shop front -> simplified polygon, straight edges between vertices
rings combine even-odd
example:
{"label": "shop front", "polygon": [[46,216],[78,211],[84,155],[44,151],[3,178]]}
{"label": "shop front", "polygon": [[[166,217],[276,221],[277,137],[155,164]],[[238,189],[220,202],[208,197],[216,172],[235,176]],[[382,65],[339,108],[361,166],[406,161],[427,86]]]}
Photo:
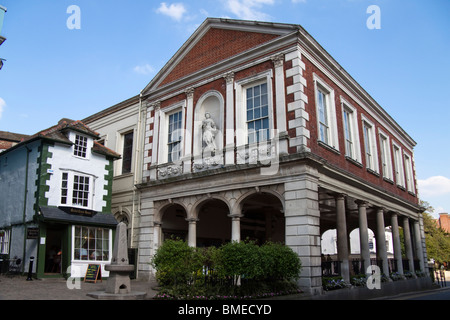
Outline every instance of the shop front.
{"label": "shop front", "polygon": [[110,273],[104,269],[105,265],[111,262],[113,240],[115,229],[117,222],[112,214],[95,212],[90,210],[84,210],[76,208],[62,207],[41,207],[39,211],[39,237],[37,266],[36,273],[38,278],[45,278],[67,276],[83,278],[86,273],[88,266],[94,264],[100,265],[103,278],[107,277]]}

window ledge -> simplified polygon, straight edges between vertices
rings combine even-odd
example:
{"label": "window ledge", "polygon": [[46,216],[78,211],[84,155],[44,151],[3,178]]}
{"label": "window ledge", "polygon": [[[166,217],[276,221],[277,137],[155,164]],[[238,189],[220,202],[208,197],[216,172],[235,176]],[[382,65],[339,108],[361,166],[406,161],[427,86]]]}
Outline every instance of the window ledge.
{"label": "window ledge", "polygon": [[318,143],[318,145],[330,151],[336,153],[334,154],[340,155],[340,151],[329,145],[324,142],[319,140]]}
{"label": "window ledge", "polygon": [[377,172],[369,168],[367,168],[367,172],[368,172],[378,177],[380,177],[380,174]]}
{"label": "window ledge", "polygon": [[345,156],[346,160],[347,160],[351,163],[361,168],[363,168],[363,164],[352,158],[348,156]]}

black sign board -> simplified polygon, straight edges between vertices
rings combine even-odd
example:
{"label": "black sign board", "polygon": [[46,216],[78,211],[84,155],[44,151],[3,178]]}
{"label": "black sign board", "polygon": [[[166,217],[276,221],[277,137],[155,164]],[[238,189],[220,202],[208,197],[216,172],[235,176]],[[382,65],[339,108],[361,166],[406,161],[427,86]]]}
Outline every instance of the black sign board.
{"label": "black sign board", "polygon": [[84,282],[92,282],[96,283],[98,280],[102,281],[101,270],[101,266],[96,264],[89,264],[85,275]]}
{"label": "black sign board", "polygon": [[59,207],[59,209],[69,214],[82,216],[93,217],[98,212],[91,210],[79,208],[69,207]]}
{"label": "black sign board", "polygon": [[31,228],[27,228],[27,239],[38,239],[39,237],[39,228],[33,228],[29,227]]}

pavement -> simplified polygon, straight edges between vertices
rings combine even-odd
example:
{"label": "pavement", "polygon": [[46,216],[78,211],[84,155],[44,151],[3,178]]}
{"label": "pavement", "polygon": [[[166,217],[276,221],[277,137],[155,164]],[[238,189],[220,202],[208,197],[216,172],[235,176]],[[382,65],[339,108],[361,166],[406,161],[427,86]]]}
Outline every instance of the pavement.
{"label": "pavement", "polygon": [[[42,279],[35,279],[27,281],[27,276],[18,275],[14,276],[0,274],[0,300],[94,300],[98,300],[88,294],[103,292],[106,290],[107,279],[102,280],[95,283],[91,282],[84,282],[82,278],[78,282],[68,281],[62,278]],[[158,292],[155,290],[157,283],[153,280],[149,281],[135,280],[131,280],[131,293],[142,292],[146,293],[144,300],[152,300]],[[272,299],[274,300],[308,300],[312,298],[300,293],[299,295],[285,296]],[[447,286],[439,288],[441,290],[450,290],[450,283],[447,281]],[[392,297],[379,298],[380,300],[394,298]],[[431,291],[440,291],[436,287]]]}
{"label": "pavement", "polygon": [[[95,283],[91,282],[83,282],[83,278],[78,282],[79,288],[76,287],[77,283],[73,281],[68,283],[68,281],[62,278],[54,279],[34,279],[31,281],[27,281],[27,276],[14,276],[0,275],[0,300],[97,300],[87,294],[97,292],[101,292],[106,289],[107,279]],[[145,300],[151,300],[158,292],[153,289],[157,286],[156,282],[150,281],[131,280],[131,292],[146,292]]]}

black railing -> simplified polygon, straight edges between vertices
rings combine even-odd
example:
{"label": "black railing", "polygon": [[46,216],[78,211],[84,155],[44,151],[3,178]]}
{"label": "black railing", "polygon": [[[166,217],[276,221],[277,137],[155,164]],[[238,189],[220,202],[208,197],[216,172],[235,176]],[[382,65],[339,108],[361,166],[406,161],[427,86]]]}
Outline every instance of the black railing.
{"label": "black railing", "polygon": [[322,275],[325,276],[336,276],[340,275],[340,261],[325,261],[323,262],[322,263]]}

